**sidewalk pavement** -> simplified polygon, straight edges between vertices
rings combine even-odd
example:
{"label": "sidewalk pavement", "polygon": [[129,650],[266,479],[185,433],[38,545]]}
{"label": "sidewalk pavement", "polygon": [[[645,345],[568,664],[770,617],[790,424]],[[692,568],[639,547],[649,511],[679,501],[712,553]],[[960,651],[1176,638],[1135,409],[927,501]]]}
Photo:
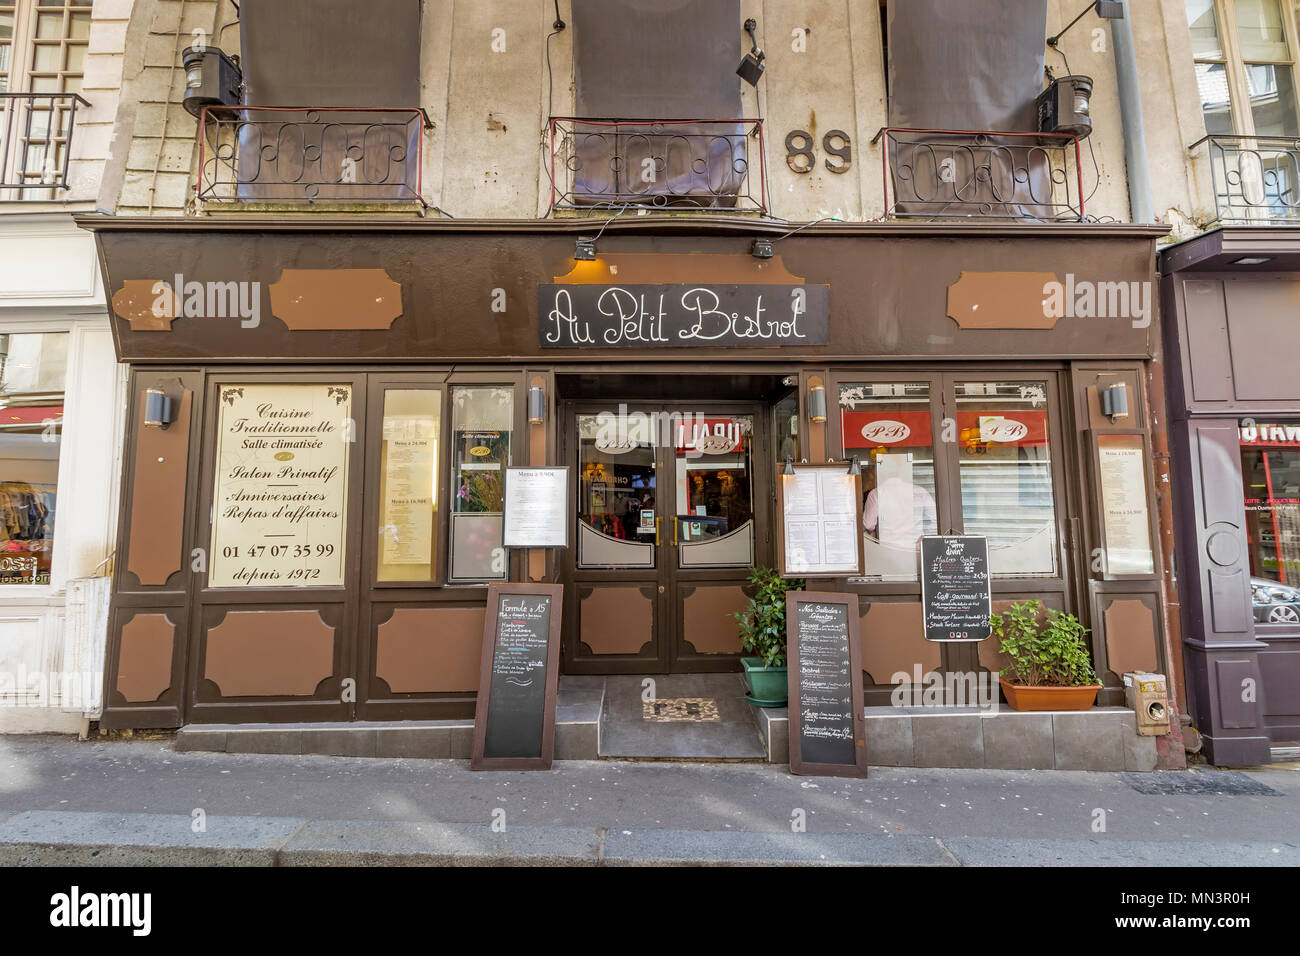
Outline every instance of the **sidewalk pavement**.
{"label": "sidewalk pavement", "polygon": [[174,752],[171,739],[83,742],[56,736],[0,737],[0,865],[674,864],[1103,865],[1294,866],[1300,864],[1300,773],[1294,765],[1235,772],[1212,770],[1141,774],[1040,771],[873,769],[867,780],[791,776],[785,767],[755,763],[559,761],[550,772],[470,772],[467,761]]}

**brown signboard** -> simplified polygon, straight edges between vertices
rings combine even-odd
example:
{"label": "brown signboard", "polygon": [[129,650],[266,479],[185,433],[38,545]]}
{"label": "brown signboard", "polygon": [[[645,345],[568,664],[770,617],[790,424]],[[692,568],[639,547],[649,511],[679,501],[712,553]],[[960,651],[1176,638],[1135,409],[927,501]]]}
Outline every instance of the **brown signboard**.
{"label": "brown signboard", "polygon": [[551,769],[554,749],[554,731],[559,670],[560,631],[563,585],[499,583],[489,584],[471,764],[473,770],[516,770]]}
{"label": "brown signboard", "polygon": [[756,348],[775,346],[823,346],[829,341],[829,287],[822,285],[691,284],[633,285],[569,285],[545,284],[538,291],[539,344],[542,349],[620,348],[650,349],[703,347]]}
{"label": "brown signboard", "polygon": [[833,592],[788,591],[785,599],[788,640],[789,734],[790,766],[792,774],[855,777],[867,777],[863,676],[860,656],[857,595]]}

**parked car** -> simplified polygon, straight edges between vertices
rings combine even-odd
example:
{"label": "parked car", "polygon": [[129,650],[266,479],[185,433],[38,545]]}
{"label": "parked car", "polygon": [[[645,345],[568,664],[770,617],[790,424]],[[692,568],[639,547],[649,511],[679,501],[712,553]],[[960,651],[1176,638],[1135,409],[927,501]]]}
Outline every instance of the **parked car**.
{"label": "parked car", "polygon": [[1267,579],[1251,577],[1253,615],[1257,623],[1292,624],[1300,625],[1300,589]]}

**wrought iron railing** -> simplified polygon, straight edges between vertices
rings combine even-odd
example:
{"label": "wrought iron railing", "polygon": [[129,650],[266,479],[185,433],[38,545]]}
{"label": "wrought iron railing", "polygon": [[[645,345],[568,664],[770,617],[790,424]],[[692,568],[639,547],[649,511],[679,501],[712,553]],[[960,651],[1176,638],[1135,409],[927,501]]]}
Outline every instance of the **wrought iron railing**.
{"label": "wrought iron railing", "polygon": [[882,151],[886,218],[990,218],[1032,221],[1080,221],[1085,217],[1081,158],[1078,138],[1067,134],[884,128],[872,139],[874,143],[884,140]]}
{"label": "wrought iron railing", "polygon": [[200,117],[200,149],[196,196],[205,203],[234,202],[363,202],[416,201],[422,204],[422,164],[423,130],[432,126],[421,108],[290,108],[242,106],[204,109]]}
{"label": "wrought iron railing", "polygon": [[1204,145],[1209,158],[1215,205],[1215,223],[1300,223],[1300,139],[1291,137],[1243,136],[1210,134],[1191,145],[1188,150],[1196,154]]}
{"label": "wrought iron railing", "polygon": [[576,209],[626,204],[654,208],[691,209],[720,209],[767,212],[767,199],[762,120],[628,120],[564,117],[552,117],[549,122],[544,167],[551,184],[551,209]]}
{"label": "wrought iron railing", "polygon": [[91,104],[77,93],[30,93],[0,93],[0,200],[59,199],[59,191],[68,189],[68,171],[77,107]]}

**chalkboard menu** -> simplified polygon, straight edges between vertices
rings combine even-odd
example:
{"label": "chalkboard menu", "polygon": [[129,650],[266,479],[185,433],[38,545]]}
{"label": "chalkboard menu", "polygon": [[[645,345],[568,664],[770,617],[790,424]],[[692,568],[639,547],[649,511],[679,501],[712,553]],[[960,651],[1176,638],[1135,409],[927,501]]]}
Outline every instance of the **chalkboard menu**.
{"label": "chalkboard menu", "polygon": [[471,763],[471,769],[549,769],[553,758],[556,697],[558,680],[560,621],[563,585],[492,583],[489,587]]}
{"label": "chalkboard menu", "polygon": [[991,596],[987,540],[984,536],[922,536],[920,554],[925,636],[928,640],[946,642],[971,642],[985,640],[990,634]]}
{"label": "chalkboard menu", "polygon": [[855,594],[788,591],[787,598],[790,764],[793,774],[862,777],[867,775],[864,704],[859,642],[857,598]]}

